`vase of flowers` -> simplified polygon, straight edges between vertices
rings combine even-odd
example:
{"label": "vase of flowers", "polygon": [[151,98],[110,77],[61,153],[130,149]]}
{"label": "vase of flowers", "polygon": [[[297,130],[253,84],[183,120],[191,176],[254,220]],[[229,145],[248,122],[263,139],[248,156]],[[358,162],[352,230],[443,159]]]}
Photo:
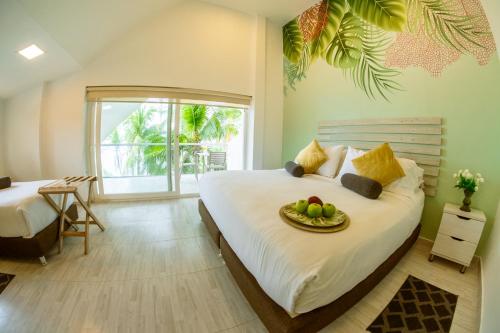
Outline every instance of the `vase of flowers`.
{"label": "vase of flowers", "polygon": [[476,173],[476,175],[474,175],[467,169],[461,170],[453,175],[456,180],[456,184],[455,187],[459,189],[463,189],[465,197],[463,200],[463,204],[460,208],[462,211],[469,212],[471,211],[470,204],[471,206],[471,198],[473,194],[479,190],[479,183],[484,183],[484,179],[480,173]]}

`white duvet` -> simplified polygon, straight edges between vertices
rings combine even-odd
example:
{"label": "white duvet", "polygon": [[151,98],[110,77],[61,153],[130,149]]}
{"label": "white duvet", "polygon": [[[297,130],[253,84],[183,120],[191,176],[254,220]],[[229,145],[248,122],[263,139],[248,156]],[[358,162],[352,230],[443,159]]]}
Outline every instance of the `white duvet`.
{"label": "white duvet", "polygon": [[[18,237],[31,238],[50,224],[56,219],[57,215],[55,211],[38,192],[39,188],[52,182],[54,180],[43,180],[45,181],[23,182],[14,182],[10,188],[0,190],[0,237]],[[51,196],[56,203],[60,204],[62,197],[61,195]],[[73,203],[73,198],[71,194],[68,198],[67,208]]]}
{"label": "white duvet", "polygon": [[[371,273],[397,249],[411,234],[420,221],[425,195],[420,190],[413,196],[405,196],[383,191],[378,200],[367,199],[341,186],[331,179],[315,175],[307,175],[301,178],[294,178],[282,169],[261,171],[236,171],[208,173],[200,180],[200,196],[228,243],[265,292],[292,316],[307,312],[332,302],[354,287]],[[337,233],[327,234],[312,233],[293,228],[282,221],[278,212],[281,206],[313,195],[318,196],[326,202],[332,202],[351,217],[351,225],[345,230]]]}

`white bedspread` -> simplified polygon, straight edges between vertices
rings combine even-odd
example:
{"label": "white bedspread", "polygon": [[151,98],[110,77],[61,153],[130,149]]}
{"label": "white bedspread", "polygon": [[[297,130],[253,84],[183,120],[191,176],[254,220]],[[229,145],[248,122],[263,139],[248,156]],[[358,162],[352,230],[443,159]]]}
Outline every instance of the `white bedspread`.
{"label": "white bedspread", "polygon": [[[18,237],[31,238],[46,227],[56,219],[57,215],[55,211],[38,192],[38,188],[53,182],[53,180],[43,180],[45,181],[23,182],[14,182],[10,188],[0,190],[0,237]],[[62,195],[52,196],[56,203],[60,204],[62,199]],[[73,197],[71,194],[68,198],[67,208],[73,203]]]}
{"label": "white bedspread", "polygon": [[[263,171],[235,171],[208,173],[200,180],[200,196],[231,247],[245,266],[252,274],[266,293],[292,316],[307,312],[332,302],[363,280],[394,252],[411,234],[420,221],[425,196],[421,190],[412,197],[385,192],[376,200],[369,200],[337,184],[331,179],[315,175],[309,175],[296,179],[283,170],[267,170]],[[351,217],[351,225],[345,231],[329,234],[311,233],[293,228],[282,221],[278,212],[281,205],[317,194],[324,202],[332,202]]]}

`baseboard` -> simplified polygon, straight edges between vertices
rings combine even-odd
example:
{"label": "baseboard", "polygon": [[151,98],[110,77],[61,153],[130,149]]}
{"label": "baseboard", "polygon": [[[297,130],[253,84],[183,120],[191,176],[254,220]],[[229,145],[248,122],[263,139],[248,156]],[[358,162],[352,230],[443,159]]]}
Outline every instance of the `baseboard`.
{"label": "baseboard", "polygon": [[420,239],[424,240],[428,242],[434,243],[434,240],[431,240],[422,236],[419,236],[419,240]]}

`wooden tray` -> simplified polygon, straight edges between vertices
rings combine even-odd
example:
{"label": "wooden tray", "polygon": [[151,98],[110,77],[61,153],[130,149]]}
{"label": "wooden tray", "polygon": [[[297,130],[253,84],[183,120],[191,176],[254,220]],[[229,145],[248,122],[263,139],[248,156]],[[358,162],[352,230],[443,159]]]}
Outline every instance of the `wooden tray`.
{"label": "wooden tray", "polygon": [[303,214],[297,213],[294,208],[295,202],[281,207],[279,213],[284,222],[296,228],[307,231],[319,233],[332,233],[344,230],[349,226],[350,220],[347,214],[340,210],[337,210],[335,215],[331,218],[310,218]]}

